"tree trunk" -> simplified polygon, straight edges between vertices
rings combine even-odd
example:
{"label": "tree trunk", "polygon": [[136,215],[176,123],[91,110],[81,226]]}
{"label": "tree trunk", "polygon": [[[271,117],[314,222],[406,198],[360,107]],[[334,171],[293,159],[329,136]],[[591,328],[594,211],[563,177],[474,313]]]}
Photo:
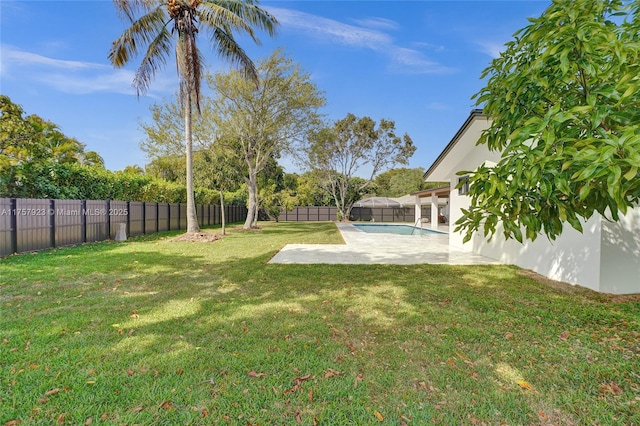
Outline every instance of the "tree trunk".
{"label": "tree trunk", "polygon": [[256,225],[257,209],[258,209],[257,202],[257,174],[254,169],[250,167],[249,172],[248,190],[249,194],[249,201],[247,217],[243,226],[243,229],[249,229]]}
{"label": "tree trunk", "polygon": [[187,233],[195,233],[200,232],[197,217],[195,205],[195,200],[193,182],[193,163],[192,140],[191,118],[192,112],[191,97],[189,93],[184,101],[185,139],[186,161],[186,179],[187,201]]}
{"label": "tree trunk", "polygon": [[222,235],[226,235],[226,220],[225,216],[224,197],[223,192],[224,191],[220,190],[220,196],[221,216],[221,231]]}
{"label": "tree trunk", "polygon": [[254,215],[252,225],[253,228],[257,228],[257,224],[259,215],[259,199],[257,193],[257,187],[256,189],[255,204],[256,206],[254,210]]}

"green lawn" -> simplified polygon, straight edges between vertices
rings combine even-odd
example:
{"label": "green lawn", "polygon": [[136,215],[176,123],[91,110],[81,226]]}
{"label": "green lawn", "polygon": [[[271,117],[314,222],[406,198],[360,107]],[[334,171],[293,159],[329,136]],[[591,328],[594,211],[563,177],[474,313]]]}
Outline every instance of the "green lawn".
{"label": "green lawn", "polygon": [[215,243],[178,243],[168,241],[175,233],[140,237],[124,243],[106,242],[0,259],[0,424],[98,424],[363,425],[374,424],[640,425],[640,301],[636,298],[617,298],[533,280],[513,266],[267,265],[267,261],[286,243],[337,243],[342,239],[331,223],[264,224],[259,231],[234,231]]}

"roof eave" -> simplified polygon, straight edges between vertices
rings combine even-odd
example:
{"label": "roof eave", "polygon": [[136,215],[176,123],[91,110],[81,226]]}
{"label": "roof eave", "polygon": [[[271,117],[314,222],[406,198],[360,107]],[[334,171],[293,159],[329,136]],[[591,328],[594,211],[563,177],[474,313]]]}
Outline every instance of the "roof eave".
{"label": "roof eave", "polygon": [[440,164],[453,148],[472,123],[472,122],[478,118],[487,118],[482,109],[473,109],[469,116],[451,140],[440,154],[433,163],[427,170],[423,175],[423,180],[427,181],[429,176]]}

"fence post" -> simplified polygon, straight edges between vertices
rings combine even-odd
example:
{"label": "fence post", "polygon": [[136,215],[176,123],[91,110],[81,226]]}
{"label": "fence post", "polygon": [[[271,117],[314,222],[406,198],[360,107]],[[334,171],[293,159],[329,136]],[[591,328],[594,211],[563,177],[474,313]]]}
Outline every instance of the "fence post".
{"label": "fence post", "polygon": [[49,202],[49,212],[51,213],[50,228],[50,246],[54,248],[56,247],[55,233],[56,223],[56,205],[55,200],[50,199]]}
{"label": "fence post", "polygon": [[147,231],[146,233],[146,202],[142,202],[142,234],[145,235],[146,235]]}
{"label": "fence post", "polygon": [[130,202],[128,201],[126,202],[127,214],[127,235],[131,235],[131,229],[130,227],[131,217]]}
{"label": "fence post", "polygon": [[81,200],[81,207],[80,205],[81,211],[81,226],[82,242],[85,243],[87,242],[87,215],[86,204],[86,200]]}
{"label": "fence post", "polygon": [[106,221],[106,232],[107,238],[105,239],[110,240],[111,238],[111,209],[111,200],[106,200],[106,215],[105,213]]}
{"label": "fence post", "polygon": [[12,229],[11,238],[12,252],[15,253],[17,252],[18,242],[17,244],[18,239],[17,218],[16,210],[17,208],[17,199],[13,198],[15,199],[10,199],[10,225]]}

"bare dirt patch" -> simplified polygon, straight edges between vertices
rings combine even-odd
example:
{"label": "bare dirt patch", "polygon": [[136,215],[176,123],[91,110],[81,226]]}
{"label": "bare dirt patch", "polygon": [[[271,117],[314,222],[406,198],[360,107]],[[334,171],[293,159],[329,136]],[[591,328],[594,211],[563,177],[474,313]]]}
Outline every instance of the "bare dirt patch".
{"label": "bare dirt patch", "polygon": [[199,232],[197,233],[186,233],[173,238],[169,241],[176,242],[214,242],[222,239],[221,235],[209,233]]}

